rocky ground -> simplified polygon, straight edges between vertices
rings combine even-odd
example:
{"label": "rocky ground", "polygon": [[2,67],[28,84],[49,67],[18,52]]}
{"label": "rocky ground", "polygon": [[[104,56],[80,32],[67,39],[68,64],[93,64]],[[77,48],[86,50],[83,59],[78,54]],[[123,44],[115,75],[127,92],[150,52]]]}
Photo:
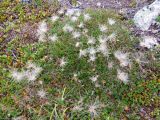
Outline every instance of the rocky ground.
{"label": "rocky ground", "polygon": [[[83,9],[90,8],[103,9],[101,8],[108,9],[112,9],[116,11],[120,14],[121,14],[124,19],[133,19],[136,12],[145,6],[149,5],[149,4],[153,3],[154,0],[78,0],[78,2],[77,3],[73,2],[75,0],[60,0],[61,2],[62,7],[72,8]],[[130,30],[134,33],[133,34],[139,37],[142,36],[153,36],[157,38],[159,43],[160,41],[160,24],[157,22],[153,22],[149,30],[145,31],[143,31],[136,27],[134,24],[130,26]]]}
{"label": "rocky ground", "polygon": [[144,6],[148,5],[154,1],[152,0],[78,0],[78,2],[76,4],[72,1],[74,0],[60,0],[61,5],[64,7],[64,6],[69,8],[73,8],[74,7],[82,9],[91,8],[98,8],[113,9],[117,11],[122,11],[127,13],[124,13],[128,15],[128,18],[132,18],[135,12]]}

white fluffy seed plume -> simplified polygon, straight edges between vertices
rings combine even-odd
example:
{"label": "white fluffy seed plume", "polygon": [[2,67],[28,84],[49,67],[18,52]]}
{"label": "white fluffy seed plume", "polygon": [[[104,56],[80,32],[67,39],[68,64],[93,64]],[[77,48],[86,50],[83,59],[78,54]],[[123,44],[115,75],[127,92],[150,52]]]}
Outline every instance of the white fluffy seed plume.
{"label": "white fluffy seed plume", "polygon": [[130,65],[129,54],[128,53],[124,53],[124,52],[118,50],[118,51],[115,52],[114,55],[119,61],[120,62],[120,66],[125,67]]}
{"label": "white fluffy seed plume", "polygon": [[129,81],[128,73],[124,72],[120,70],[117,70],[117,78],[123,82],[125,84],[127,84]]}

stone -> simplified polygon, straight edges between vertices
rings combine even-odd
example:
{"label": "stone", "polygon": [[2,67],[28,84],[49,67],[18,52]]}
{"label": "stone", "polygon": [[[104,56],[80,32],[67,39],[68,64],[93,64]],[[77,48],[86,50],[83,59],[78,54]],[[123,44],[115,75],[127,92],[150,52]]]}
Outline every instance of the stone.
{"label": "stone", "polygon": [[155,0],[153,3],[148,6],[146,6],[141,9],[135,14],[134,19],[135,25],[141,29],[141,30],[146,31],[148,30],[152,23],[158,16],[160,13],[160,0]]}

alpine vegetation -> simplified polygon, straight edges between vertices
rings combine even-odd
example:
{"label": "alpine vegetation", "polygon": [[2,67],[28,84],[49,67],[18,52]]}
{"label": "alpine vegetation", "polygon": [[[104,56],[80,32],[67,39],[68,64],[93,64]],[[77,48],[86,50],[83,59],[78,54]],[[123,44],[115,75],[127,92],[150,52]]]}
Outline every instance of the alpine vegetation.
{"label": "alpine vegetation", "polygon": [[66,11],[65,15],[70,17],[74,15],[76,11],[75,9],[67,9],[67,13]]}
{"label": "alpine vegetation", "polygon": [[109,51],[106,44],[102,42],[102,44],[101,42],[99,46],[98,47],[98,51],[101,52],[106,58],[109,54]]}
{"label": "alpine vegetation", "polygon": [[26,77],[25,74],[26,76],[25,72],[21,71],[23,72],[20,72],[16,70],[12,70],[11,73],[11,75],[15,81],[16,80],[18,82],[19,82],[25,78]]}
{"label": "alpine vegetation", "polygon": [[57,15],[53,15],[51,18],[51,20],[53,23],[57,21],[59,18]]}
{"label": "alpine vegetation", "polygon": [[100,23],[99,28],[101,32],[107,32],[107,28],[106,25],[101,25]]}
{"label": "alpine vegetation", "polygon": [[125,67],[130,65],[130,62],[128,54],[129,55],[128,53],[125,53],[121,51],[116,51],[114,54],[115,57],[119,60],[120,64],[120,66]]}
{"label": "alpine vegetation", "polygon": [[58,12],[59,16],[60,15],[64,14],[65,10],[61,8]]}
{"label": "alpine vegetation", "polygon": [[54,42],[58,40],[58,38],[57,34],[53,34],[55,35],[49,36],[49,40],[53,42]]}
{"label": "alpine vegetation", "polygon": [[63,31],[66,32],[72,32],[74,30],[73,27],[68,24],[67,24],[63,27]]}
{"label": "alpine vegetation", "polygon": [[84,50],[80,49],[79,53],[79,57],[86,56],[87,54],[87,50],[85,48]]}
{"label": "alpine vegetation", "polygon": [[78,17],[77,16],[73,16],[72,18],[71,16],[71,21],[74,22],[78,21]]}
{"label": "alpine vegetation", "polygon": [[[89,105],[88,106],[88,112],[90,113],[91,119],[93,119],[97,116],[98,116],[99,113],[101,108],[105,106],[98,101],[97,101],[93,103]],[[97,99],[96,98],[96,100],[97,100]]]}
{"label": "alpine vegetation", "polygon": [[96,39],[93,37],[88,37],[88,41],[87,44],[91,44],[91,45],[96,43]]}
{"label": "alpine vegetation", "polygon": [[67,63],[66,59],[63,57],[60,59],[60,67],[64,67]]}
{"label": "alpine vegetation", "polygon": [[37,35],[39,38],[40,43],[41,42],[45,42],[46,40],[46,33],[48,29],[47,27],[47,23],[45,21],[41,21],[43,22],[40,22],[37,30]]}
{"label": "alpine vegetation", "polygon": [[92,119],[93,118],[98,115],[97,108],[98,110],[98,105],[93,105],[95,104],[91,105],[90,105],[88,109],[88,111],[91,115]]}
{"label": "alpine vegetation", "polygon": [[71,109],[76,112],[76,111],[80,111],[79,112],[83,110],[84,109],[83,104],[83,98],[79,98],[81,99],[75,104],[77,105],[73,105],[75,106]]}
{"label": "alpine vegetation", "polygon": [[77,26],[80,28],[84,28],[84,23],[82,22]]}
{"label": "alpine vegetation", "polygon": [[108,42],[108,37],[105,35],[100,35],[98,39],[99,43],[104,44],[106,44],[107,40]]}
{"label": "alpine vegetation", "polygon": [[41,98],[45,98],[46,96],[46,92],[42,89],[41,91],[40,89],[37,93],[37,95]]}
{"label": "alpine vegetation", "polygon": [[81,43],[80,42],[76,42],[75,48],[76,47],[80,47]]}
{"label": "alpine vegetation", "polygon": [[87,49],[89,56],[89,61],[93,61],[92,62],[96,60],[96,55],[97,51],[94,47],[90,47],[89,49],[88,47],[88,51]]}
{"label": "alpine vegetation", "polygon": [[28,80],[28,81],[32,81],[31,82],[36,80],[41,72],[42,70],[42,68],[31,62],[28,62],[26,68],[28,70],[25,71],[26,77]]}
{"label": "alpine vegetation", "polygon": [[114,32],[108,36],[108,40],[111,41],[115,41],[116,39],[116,33]]}
{"label": "alpine vegetation", "polygon": [[73,107],[72,110],[75,111],[82,111],[83,109],[84,108],[80,105],[77,105]]}
{"label": "alpine vegetation", "polygon": [[108,21],[109,25],[114,25],[116,22],[114,19],[110,18],[108,18]]}
{"label": "alpine vegetation", "polygon": [[[60,120],[64,119],[91,120],[137,119],[141,119],[139,112],[140,108],[144,106],[146,107],[151,105],[158,106],[157,102],[158,100],[158,87],[157,82],[159,78],[159,73],[158,47],[153,47],[158,45],[157,38],[144,36],[142,40],[141,40],[130,33],[126,26],[124,28],[124,22],[119,15],[112,11],[102,10],[95,10],[89,9],[83,11],[75,8],[71,9],[66,9],[65,7],[58,10],[48,19],[42,20],[43,21],[38,23],[37,34],[39,42],[32,44],[20,46],[19,45],[15,46],[9,43],[8,49],[3,50],[8,54],[0,56],[0,60],[5,68],[0,66],[0,73],[2,74],[0,82],[1,88],[0,92],[1,102],[0,110],[5,113],[0,112],[0,120],[2,114],[4,118],[11,119],[20,116],[29,117],[24,119]],[[158,114],[157,109],[152,113]],[[9,81],[9,79],[13,79],[13,81]],[[147,50],[143,48],[149,48]],[[9,114],[11,115],[5,118]]]}
{"label": "alpine vegetation", "polygon": [[92,82],[96,82],[99,76],[98,75],[90,77],[90,79]]}
{"label": "alpine vegetation", "polygon": [[117,70],[117,78],[123,82],[123,83],[127,84],[129,80],[129,78],[128,73],[124,72],[120,70]]}
{"label": "alpine vegetation", "polygon": [[88,21],[92,19],[91,18],[90,14],[86,13],[84,13],[84,21]]}
{"label": "alpine vegetation", "polygon": [[25,70],[20,71],[14,70],[11,71],[11,75],[15,81],[19,82],[26,79],[27,80],[30,82],[31,82],[35,81],[38,77],[42,70],[42,68],[31,62],[28,62],[25,68],[27,69]]}
{"label": "alpine vegetation", "polygon": [[71,34],[73,35],[73,39],[74,37],[75,39],[80,37],[81,35],[79,32],[75,31]]}

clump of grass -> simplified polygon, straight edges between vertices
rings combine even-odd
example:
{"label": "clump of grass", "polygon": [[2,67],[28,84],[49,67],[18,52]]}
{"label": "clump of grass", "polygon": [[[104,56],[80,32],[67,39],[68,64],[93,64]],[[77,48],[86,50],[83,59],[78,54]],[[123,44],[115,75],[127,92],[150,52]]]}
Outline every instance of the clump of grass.
{"label": "clump of grass", "polygon": [[156,20],[158,22],[160,22],[160,16],[158,16]]}
{"label": "clump of grass", "polygon": [[[123,24],[118,15],[114,11],[99,10],[95,11],[91,10],[81,11],[67,11],[62,9],[50,18],[47,19],[39,24],[38,31],[38,36],[39,38],[37,43],[27,45],[19,46],[16,48],[9,46],[7,48],[9,52],[6,56],[2,56],[2,66],[0,69],[3,74],[0,84],[4,85],[0,88],[3,89],[2,94],[5,95],[0,102],[9,109],[2,109],[3,113],[2,116],[6,116],[9,112],[11,118],[16,118],[20,116],[29,116],[30,119],[85,119],[119,119],[125,116],[129,119],[134,118],[139,116],[129,109],[131,105],[133,108],[140,107],[142,101],[136,101],[138,100],[133,98],[139,93],[136,84],[140,85],[139,81],[145,81],[147,78],[144,73],[148,74],[143,67],[153,61],[157,61],[157,59],[153,59],[149,57],[150,55],[155,56],[154,50],[145,53],[141,53],[141,56],[137,55],[140,51],[135,49],[135,45],[139,43],[138,39],[131,35],[129,31]],[[34,65],[43,69],[43,71],[38,72],[34,80],[30,82],[26,82],[29,76],[25,76],[26,79],[21,82],[15,82],[13,75],[11,76],[10,70],[14,68],[23,70],[24,72],[29,70],[25,67],[28,61],[33,61]],[[151,89],[149,97],[150,99],[156,92]],[[18,109],[14,114],[11,110]],[[156,86],[156,83],[147,85]],[[146,92],[143,88],[140,92]],[[29,71],[35,71],[35,68],[34,68]],[[14,88],[14,93],[11,88]],[[9,89],[5,89],[7,86]]]}

